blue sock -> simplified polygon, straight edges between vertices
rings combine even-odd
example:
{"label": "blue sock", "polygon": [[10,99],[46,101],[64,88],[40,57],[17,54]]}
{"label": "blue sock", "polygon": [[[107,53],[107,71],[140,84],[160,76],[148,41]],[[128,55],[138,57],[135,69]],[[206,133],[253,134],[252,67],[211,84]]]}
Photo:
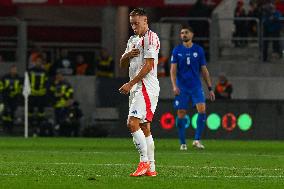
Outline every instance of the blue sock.
{"label": "blue sock", "polygon": [[200,140],[200,138],[205,127],[206,119],[206,114],[204,113],[198,113],[197,124],[197,128],[195,134],[195,140]]}
{"label": "blue sock", "polygon": [[180,144],[186,144],[185,133],[185,126],[187,122],[187,119],[183,118],[181,119],[179,118],[177,119],[178,123],[178,132],[179,136]]}

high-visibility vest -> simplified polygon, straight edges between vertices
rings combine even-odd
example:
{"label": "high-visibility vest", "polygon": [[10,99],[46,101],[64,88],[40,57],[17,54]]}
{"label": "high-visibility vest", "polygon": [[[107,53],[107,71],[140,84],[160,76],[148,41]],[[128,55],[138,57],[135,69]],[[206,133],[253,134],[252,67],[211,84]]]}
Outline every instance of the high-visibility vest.
{"label": "high-visibility vest", "polygon": [[99,77],[110,77],[110,78],[114,77],[114,72],[113,67],[112,63],[113,65],[113,58],[111,57],[109,57],[105,60],[99,59],[98,62],[96,74]]}
{"label": "high-visibility vest", "polygon": [[72,99],[74,91],[70,84],[69,83],[65,81],[62,81],[58,83],[51,87],[51,91],[52,91],[56,101],[54,107],[57,108],[62,108],[67,106],[67,101],[71,99]]}
{"label": "high-visibility vest", "polygon": [[44,69],[38,68],[32,68],[29,72],[30,77],[31,91],[31,96],[42,96],[46,95],[47,91],[47,86],[48,78],[46,73]]}
{"label": "high-visibility vest", "polygon": [[21,94],[22,87],[22,83],[20,78],[19,76],[15,76],[13,77],[9,75],[7,75],[3,77],[0,83],[0,90],[4,95],[5,96],[13,98],[14,97],[17,95]]}

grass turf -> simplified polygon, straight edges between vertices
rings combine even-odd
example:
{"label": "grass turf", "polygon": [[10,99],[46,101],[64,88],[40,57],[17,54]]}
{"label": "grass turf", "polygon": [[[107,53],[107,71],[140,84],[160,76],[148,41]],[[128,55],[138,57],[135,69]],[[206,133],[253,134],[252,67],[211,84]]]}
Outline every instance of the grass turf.
{"label": "grass turf", "polygon": [[135,178],[129,177],[129,173],[135,170],[138,160],[138,154],[130,138],[124,139],[112,139],[106,138],[98,139],[66,138],[33,138],[29,139],[17,138],[0,138],[0,188],[118,188],[145,188],[149,189],[186,188],[231,188],[279,188],[284,187],[284,142],[278,141],[221,141],[210,140],[204,141],[206,149],[202,151],[190,148],[188,151],[179,151],[178,139],[155,139],[156,151],[156,165],[159,175],[156,177],[143,177]]}

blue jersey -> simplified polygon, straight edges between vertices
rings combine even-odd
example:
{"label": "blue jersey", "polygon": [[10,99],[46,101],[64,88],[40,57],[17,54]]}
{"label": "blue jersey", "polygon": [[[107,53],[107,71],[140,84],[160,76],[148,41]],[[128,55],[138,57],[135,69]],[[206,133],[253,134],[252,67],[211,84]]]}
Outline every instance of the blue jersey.
{"label": "blue jersey", "polygon": [[190,48],[186,47],[183,45],[179,45],[173,49],[172,55],[171,58],[171,63],[173,64],[177,64],[177,86],[181,89],[179,90],[187,91],[191,91],[197,88],[201,88],[201,84],[200,77],[201,66],[206,65],[206,61],[204,52],[203,48],[196,44],[193,44]]}

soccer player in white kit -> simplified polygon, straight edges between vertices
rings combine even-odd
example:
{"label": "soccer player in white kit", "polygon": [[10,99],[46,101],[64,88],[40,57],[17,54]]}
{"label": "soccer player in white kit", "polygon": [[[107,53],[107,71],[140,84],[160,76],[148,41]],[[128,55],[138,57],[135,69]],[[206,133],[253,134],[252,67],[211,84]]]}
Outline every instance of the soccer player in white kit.
{"label": "soccer player in white kit", "polygon": [[160,43],[157,34],[149,30],[146,12],[142,9],[135,9],[129,14],[130,18],[130,23],[135,35],[130,37],[125,51],[120,60],[120,67],[129,67],[129,73],[130,81],[126,83],[119,89],[120,93],[125,94],[130,93],[129,100],[129,113],[127,123],[127,125],[133,137],[134,143],[140,155],[140,161],[135,172],[131,173],[130,176],[156,176],[154,153],[154,143],[152,135],[151,136],[150,125],[157,105],[160,88],[157,76],[158,55],[160,47]]}

